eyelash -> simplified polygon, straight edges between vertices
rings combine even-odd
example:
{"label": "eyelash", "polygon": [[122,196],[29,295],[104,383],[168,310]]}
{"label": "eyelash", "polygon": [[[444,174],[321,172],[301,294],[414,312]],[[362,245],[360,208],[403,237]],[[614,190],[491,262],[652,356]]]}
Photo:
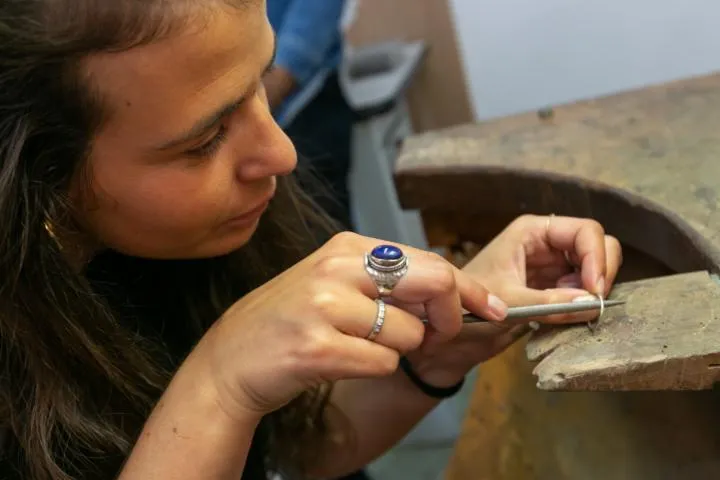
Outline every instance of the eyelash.
{"label": "eyelash", "polygon": [[[196,148],[190,150],[186,153],[191,157],[203,159],[213,156],[227,140],[227,128],[225,125],[221,125],[216,135],[206,143]],[[255,95],[263,86],[262,81],[258,81],[254,89],[250,93],[250,95]]]}
{"label": "eyelash", "polygon": [[216,135],[204,144],[187,152],[190,156],[198,158],[207,158],[213,156],[227,140],[227,128],[225,125],[221,125]]}

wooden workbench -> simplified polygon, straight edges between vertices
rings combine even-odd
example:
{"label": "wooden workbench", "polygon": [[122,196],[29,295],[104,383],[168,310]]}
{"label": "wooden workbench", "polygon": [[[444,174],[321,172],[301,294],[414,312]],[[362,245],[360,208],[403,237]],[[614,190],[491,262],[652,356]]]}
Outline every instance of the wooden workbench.
{"label": "wooden workbench", "polygon": [[[710,351],[716,345],[720,353],[720,332],[714,306],[720,307],[707,273],[720,272],[720,74],[681,81],[555,108],[551,115],[527,114],[415,136],[406,140],[396,166],[396,184],[402,206],[421,211],[431,245],[448,247],[456,253],[469,245],[481,245],[521,213],[572,215],[596,218],[624,244],[625,259],[619,282],[642,281],[617,288],[622,292],[646,291],[637,301],[653,305],[651,278],[661,277],[682,286],[695,281],[708,294],[687,294],[687,308],[707,321],[691,325],[699,342],[705,341],[705,357],[715,363]],[[674,380],[665,384],[647,374],[636,382],[628,371],[628,382],[616,376],[613,381],[599,382],[605,391],[557,392],[540,390],[524,343],[518,343],[504,354],[483,365],[448,474],[451,480],[597,480],[720,479],[720,390],[712,389],[713,373],[705,370],[701,381]],[[673,287],[664,282],[665,309],[655,308],[648,321],[672,323],[682,317],[666,314],[675,306],[665,298]],[[612,391],[651,389],[659,384],[666,388],[702,388],[702,391]],[[673,274],[689,273],[679,281]],[[629,336],[627,344],[639,339]],[[569,347],[579,347],[577,339]]]}

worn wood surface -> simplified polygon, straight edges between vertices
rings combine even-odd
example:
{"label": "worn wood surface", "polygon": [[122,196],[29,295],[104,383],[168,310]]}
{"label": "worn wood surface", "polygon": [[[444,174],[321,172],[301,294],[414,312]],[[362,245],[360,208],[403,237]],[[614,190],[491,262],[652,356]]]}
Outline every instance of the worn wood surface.
{"label": "worn wood surface", "polygon": [[527,356],[532,361],[539,361],[533,372],[538,378],[537,387],[548,390],[694,390],[711,388],[715,382],[720,381],[720,285],[705,272],[695,272],[620,284],[614,290],[610,298],[625,299],[626,304],[607,309],[601,317],[596,328],[592,331],[585,326],[550,328],[533,335],[527,346]]}
{"label": "worn wood surface", "polygon": [[478,379],[445,478],[452,480],[717,480],[720,476],[720,390],[641,392],[556,392],[536,389],[531,365],[526,358],[524,344],[518,343],[504,354],[481,366]]}
{"label": "worn wood surface", "polygon": [[[711,75],[555,108],[551,119],[529,114],[423,134],[407,139],[396,165],[396,184],[402,206],[421,210],[431,245],[458,248],[468,242],[483,244],[521,213],[555,213],[596,218],[623,243],[627,257],[619,276],[639,279],[699,271],[720,272],[720,75]],[[701,391],[602,391],[558,392],[539,389],[524,344],[519,343],[480,368],[480,375],[447,476],[451,480],[566,480],[574,479],[653,480],[676,479],[707,480],[720,478],[720,392],[717,388]],[[652,320],[668,334],[682,331],[681,318],[675,315],[684,305],[672,302],[658,290],[644,292],[638,283],[633,294],[626,285],[613,294],[651,295],[630,299],[629,318],[638,318],[633,305],[645,303],[644,321]],[[702,338],[716,323],[698,324],[711,316],[710,307],[720,307],[710,300],[716,293],[707,285],[701,301],[684,289],[674,291],[692,298],[686,309],[706,309],[685,332],[684,342]],[[581,343],[565,342],[554,351],[555,355],[585,354]],[[622,343],[616,333],[608,343],[644,351],[641,338]],[[624,388],[647,386],[633,381],[632,372],[623,373]],[[669,365],[666,378],[677,378],[675,367]],[[646,371],[634,379],[647,378]],[[614,324],[622,319],[607,317]]]}
{"label": "worn wood surface", "polygon": [[720,261],[720,75],[681,81],[604,98],[555,108],[553,118],[544,120],[532,113],[483,123],[430,132],[407,139],[396,165],[396,186],[403,207],[423,210],[428,218],[440,217],[450,230],[462,236],[473,236],[477,224],[490,220],[504,221],[521,212],[560,213],[595,217],[629,244],[663,261],[675,271],[717,270]]}
{"label": "worn wood surface", "polygon": [[[417,136],[407,141],[397,165],[397,181],[402,204],[422,211],[431,239],[480,241],[522,212],[567,214],[595,218],[624,243],[655,258],[675,272],[720,271],[720,210],[717,198],[720,190],[720,75],[683,81],[557,108],[549,121],[537,115],[524,115]],[[647,368],[643,342],[629,342],[626,346],[622,388],[680,388],[669,368],[661,375],[653,375],[654,384],[641,374]],[[666,314],[657,308],[651,313],[663,319],[652,323],[662,329],[657,338],[675,336],[686,317]],[[698,351],[698,357],[720,352],[720,341],[707,330],[709,350]],[[590,382],[560,382],[557,388],[590,388]],[[567,370],[577,358],[569,357],[566,366],[555,365],[555,371]],[[567,343],[585,341],[566,332]],[[567,347],[549,355],[560,362],[560,353],[569,351]],[[539,384],[547,389],[552,385],[547,376]],[[615,329],[612,335],[624,335],[623,329]],[[553,358],[544,360],[545,369]]]}
{"label": "worn wood surface", "polygon": [[[481,366],[478,378],[455,450],[445,476],[447,480],[714,480],[720,477],[720,389],[697,391],[622,392],[606,391],[563,392],[538,389],[532,363],[526,357],[527,344],[520,342],[500,356]],[[673,282],[665,266],[629,247],[619,279],[619,293],[632,287],[638,279],[649,276],[655,284]],[[469,245],[461,252],[456,252],[452,259],[461,267],[477,248]],[[691,273],[695,284],[703,275]],[[703,280],[700,284],[713,290]]]}

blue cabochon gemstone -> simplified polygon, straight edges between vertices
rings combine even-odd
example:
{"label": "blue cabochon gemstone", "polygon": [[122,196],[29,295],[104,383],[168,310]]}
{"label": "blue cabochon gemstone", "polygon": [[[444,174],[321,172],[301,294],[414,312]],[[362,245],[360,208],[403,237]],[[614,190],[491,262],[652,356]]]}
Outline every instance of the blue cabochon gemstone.
{"label": "blue cabochon gemstone", "polygon": [[398,260],[402,258],[403,254],[402,250],[394,246],[390,245],[381,245],[376,247],[372,250],[371,255],[375,258],[379,260]]}

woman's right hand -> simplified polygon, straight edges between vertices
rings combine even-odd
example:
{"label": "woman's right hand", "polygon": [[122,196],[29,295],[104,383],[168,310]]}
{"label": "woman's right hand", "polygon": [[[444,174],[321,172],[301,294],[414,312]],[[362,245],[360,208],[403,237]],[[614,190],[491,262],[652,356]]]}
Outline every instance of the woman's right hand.
{"label": "woman's right hand", "polygon": [[[231,307],[209,331],[194,353],[208,367],[223,407],[233,415],[263,415],[281,407],[306,390],[321,384],[341,379],[386,376],[396,371],[400,355],[421,346],[431,348],[433,344],[449,340],[460,331],[462,308],[489,319],[503,319],[505,305],[495,297],[488,305],[488,292],[474,279],[454,267],[438,255],[404,246],[400,246],[410,259],[408,273],[394,288],[388,301],[384,325],[379,335],[372,341],[366,339],[376,319],[378,290],[363,266],[363,255],[382,242],[350,233],[344,233],[336,236],[317,251],[284,273],[248,294]],[[428,320],[427,327],[418,319],[424,315]]]}

